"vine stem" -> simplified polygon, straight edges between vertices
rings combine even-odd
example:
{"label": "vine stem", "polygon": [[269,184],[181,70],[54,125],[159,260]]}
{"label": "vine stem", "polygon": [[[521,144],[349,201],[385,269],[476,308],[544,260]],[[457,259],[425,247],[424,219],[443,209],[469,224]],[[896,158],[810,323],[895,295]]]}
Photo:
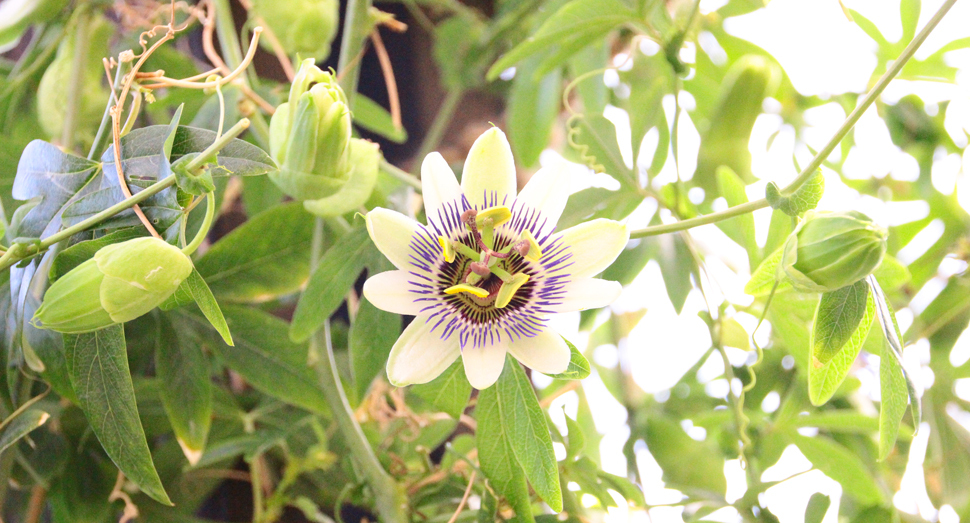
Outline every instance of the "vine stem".
{"label": "vine stem", "polygon": [[[319,384],[340,430],[345,443],[374,495],[376,508],[385,523],[403,523],[407,521],[406,511],[407,501],[403,490],[388,474],[380,463],[356,419],[343,388],[335,360],[330,333],[329,320],[325,320],[322,328],[311,337],[308,355],[308,363],[316,372]],[[311,273],[315,270],[323,253],[324,220],[316,217],[313,235],[311,257]]]}
{"label": "vine stem", "polygon": [[[783,192],[790,193],[798,189],[810,178],[853,127],[861,117],[912,57],[916,51],[935,28],[957,0],[946,0],[939,9],[887,70],[848,117],[824,147],[816,153],[811,162],[804,168],[793,182],[784,188]],[[690,229],[698,226],[714,223],[770,206],[767,200],[763,198],[758,200],[732,207],[723,211],[673,223],[643,228],[631,232],[630,239],[641,238]]]}
{"label": "vine stem", "polygon": [[[23,259],[45,250],[55,244],[89,228],[143,201],[176,183],[175,175],[167,177],[136,193],[131,196],[72,226],[53,234],[34,245],[15,243],[0,258],[0,270],[6,269]],[[192,171],[200,167],[249,127],[250,123],[248,119],[243,119],[238,122],[221,137],[186,165],[186,169]]]}

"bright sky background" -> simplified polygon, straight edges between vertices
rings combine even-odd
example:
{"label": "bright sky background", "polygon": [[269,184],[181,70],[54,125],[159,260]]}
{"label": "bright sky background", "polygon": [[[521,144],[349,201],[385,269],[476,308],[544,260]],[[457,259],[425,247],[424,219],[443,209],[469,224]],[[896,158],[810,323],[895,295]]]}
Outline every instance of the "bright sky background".
{"label": "bright sky background", "polygon": [[[767,8],[724,21],[728,33],[750,40],[775,56],[801,94],[823,96],[865,90],[876,64],[876,43],[844,16],[837,0],[773,0]],[[711,342],[706,326],[696,315],[707,308],[699,291],[692,291],[680,316],[668,300],[658,265],[652,261],[612,307],[616,313],[646,308],[649,312],[620,347],[598,347],[591,355],[600,363],[620,362],[646,392],[663,395],[707,351]],[[816,149],[827,141],[847,115],[835,102],[806,112],[809,125],[797,142],[794,130],[773,113],[759,116],[750,143],[754,173],[762,180],[748,187],[749,199],[761,198],[768,180],[784,185],[798,174],[791,159],[794,154],[803,166],[812,156],[802,139]],[[845,162],[846,176],[862,178],[890,176],[902,180],[914,180],[918,171],[915,160],[892,143],[885,125],[872,107],[855,128],[856,145]],[[706,257],[713,308],[724,299],[737,304],[751,303],[741,290],[748,277],[746,253],[712,225],[691,230],[692,236]],[[970,49],[948,54],[949,64],[961,68],[956,85],[895,81],[881,97],[889,104],[913,92],[929,104],[952,99],[945,128],[959,145],[966,145],[963,129],[970,130]],[[605,471],[623,475],[628,472],[621,448],[629,436],[625,412],[594,374],[583,383],[599,431],[604,434],[600,449]],[[762,499],[782,522],[802,521],[808,497],[819,491],[833,498],[824,523],[837,523],[842,486],[814,470],[769,489]],[[884,225],[896,225],[926,217],[928,206],[916,204],[886,203],[848,188],[835,173],[828,171],[821,209],[863,211]],[[901,490],[893,500],[900,510],[944,523],[959,521],[951,507],[933,507],[926,495],[922,467],[930,427],[924,424],[910,449],[910,463]],[[956,190],[961,204],[970,211],[970,153],[940,157],[933,168],[933,184],[945,194]],[[951,40],[970,36],[970,1],[958,2],[915,56],[922,59]],[[899,0],[844,0],[846,5],[873,21],[891,42],[900,39]],[[642,442],[635,447],[646,496],[649,504],[675,503],[682,498],[678,492],[663,488],[662,472]],[[947,259],[938,273],[897,316],[904,332],[916,315],[941,291],[946,278],[967,268],[965,263]],[[620,509],[609,509],[608,522],[682,522],[680,507],[654,508],[648,513],[629,510],[619,498]],[[778,464],[764,472],[763,480],[780,480],[812,468],[809,462],[793,445],[786,450]],[[681,173],[694,171],[700,137],[686,114],[680,121]],[[905,263],[915,259],[942,234],[942,224],[931,224],[899,253]],[[906,349],[907,368],[925,377],[923,387],[933,384],[928,373],[929,345],[923,340]],[[713,396],[725,396],[729,384],[718,378],[724,369],[718,357],[705,363],[701,375],[710,376],[706,391]],[[554,327],[582,348],[589,336],[578,333],[578,313],[556,317]],[[868,356],[866,368],[858,374],[865,392],[878,401],[878,358]],[[736,460],[726,465],[729,502],[743,496],[745,476]],[[628,162],[632,164],[627,114],[617,108],[606,115],[618,126],[618,137]],[[556,400],[549,412],[565,433],[561,407],[574,417],[577,399],[573,392]],[[644,227],[656,211],[656,202],[647,201],[627,220],[632,228]],[[964,333],[950,357],[956,365],[970,357],[970,334]],[[766,239],[770,209],[755,213],[759,243]],[[923,0],[919,29],[938,8],[943,0]],[[576,190],[589,185],[590,175],[584,167],[573,166]],[[707,519],[729,522],[741,521],[734,509],[724,509]],[[701,12],[709,12],[723,5],[726,0],[701,0]],[[676,179],[670,159],[658,179]],[[563,161],[549,150],[542,158],[545,165]],[[737,319],[751,332],[755,319],[742,314]],[[673,99],[664,101],[669,121],[673,115]],[[766,409],[777,408],[777,394],[763,405]],[[739,351],[731,357],[737,365],[748,355]],[[767,148],[768,136],[780,131],[771,148]],[[648,43],[643,50],[655,52]],[[680,100],[689,108],[690,100]]]}

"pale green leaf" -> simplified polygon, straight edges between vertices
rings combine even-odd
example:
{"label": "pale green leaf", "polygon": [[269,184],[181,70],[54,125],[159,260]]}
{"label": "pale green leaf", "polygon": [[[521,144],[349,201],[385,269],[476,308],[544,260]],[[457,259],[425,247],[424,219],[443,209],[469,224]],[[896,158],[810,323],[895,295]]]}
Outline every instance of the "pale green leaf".
{"label": "pale green leaf", "polygon": [[840,351],[857,330],[866,312],[869,295],[869,287],[867,282],[860,281],[853,284],[834,291],[827,292],[822,294],[816,311],[810,344],[812,348],[812,365],[825,364]]}
{"label": "pale green leaf", "polygon": [[726,489],[726,479],[723,472],[723,456],[704,442],[694,440],[673,420],[655,415],[647,419],[645,438],[649,451],[654,457],[664,473],[664,481],[676,488],[690,490],[700,489],[708,492],[723,495]]}
{"label": "pale green leaf", "polygon": [[845,493],[853,497],[864,506],[880,504],[886,501],[885,497],[873,478],[872,474],[860,457],[845,447],[824,436],[808,437],[793,433],[792,440],[805,457],[818,469],[841,484]]}
{"label": "pale green leaf", "polygon": [[786,277],[778,281],[778,269],[783,257],[783,246],[777,249],[770,255],[764,259],[754,272],[744,288],[745,293],[756,297],[767,296],[777,284],[776,292],[780,292],[788,289],[792,286]]}
{"label": "pale green leaf", "polygon": [[362,300],[350,330],[349,343],[349,349],[356,389],[358,398],[363,398],[374,378],[383,372],[387,361],[390,350],[401,332],[401,319],[399,315],[380,310],[367,300]]}
{"label": "pale green leaf", "polygon": [[389,112],[371,99],[357,92],[354,99],[353,116],[353,123],[369,131],[380,135],[395,143],[405,143],[409,136],[403,126],[396,127]]}
{"label": "pale green leaf", "polygon": [[867,290],[862,298],[859,293],[840,290],[822,296],[832,295],[824,308],[821,301],[816,310],[815,324],[822,323],[823,327],[811,331],[810,347],[817,346],[817,330],[825,332],[834,331],[838,321],[834,313],[840,301],[847,307],[852,307],[857,314],[859,308],[863,309],[864,313],[847,338],[844,337],[845,332],[841,332],[838,338],[847,340],[839,348],[831,350],[826,361],[819,360],[819,352],[813,349],[808,363],[809,396],[813,405],[822,405],[830,399],[844,380],[868,335],[875,313],[873,298]]}
{"label": "pale green leaf", "polygon": [[781,211],[790,216],[798,216],[816,207],[824,192],[824,177],[819,169],[806,182],[790,193],[780,191],[776,184],[770,182],[766,188],[766,198],[773,209]]}
{"label": "pale green leaf", "polygon": [[156,323],[155,342],[155,367],[159,385],[159,395],[178,442],[191,465],[197,462],[205,448],[212,419],[212,386],[209,375],[209,365],[198,340],[189,332],[176,329],[166,316],[159,316]]}
{"label": "pale green leaf", "polygon": [[566,343],[569,347],[571,352],[571,357],[570,362],[566,370],[562,373],[549,375],[551,377],[557,379],[571,380],[584,379],[590,374],[590,365],[588,361],[578,349],[569,341],[563,338]]}
{"label": "pale green leaf", "polygon": [[453,418],[458,419],[466,407],[472,392],[472,388],[464,374],[463,362],[459,358],[444,372],[429,383],[410,386],[409,391],[423,399],[435,408],[447,414]]}

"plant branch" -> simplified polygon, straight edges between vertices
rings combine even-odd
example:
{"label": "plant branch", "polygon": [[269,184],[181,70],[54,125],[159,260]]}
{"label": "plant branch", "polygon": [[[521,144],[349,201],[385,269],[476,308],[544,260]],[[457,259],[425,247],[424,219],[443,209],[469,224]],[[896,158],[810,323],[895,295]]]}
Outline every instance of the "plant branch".
{"label": "plant branch", "polygon": [[77,124],[77,114],[83,86],[82,78],[85,73],[85,64],[89,50],[88,45],[89,36],[88,23],[89,17],[87,13],[81,12],[77,19],[77,32],[75,36],[73,60],[68,89],[61,138],[61,145],[68,150],[73,150],[75,129]]}
{"label": "plant branch", "polygon": [[344,33],[342,38],[338,65],[339,83],[345,94],[349,107],[353,109],[359,77],[360,69],[359,60],[352,66],[355,57],[362,52],[367,38],[371,30],[369,11],[372,4],[371,0],[350,0],[347,4],[344,22]]}
{"label": "plant branch", "polygon": [[[866,111],[901,70],[957,0],[946,0],[940,8],[876,83],[825,146],[817,152],[810,163],[803,169],[795,180],[782,190],[789,194],[804,184],[839,144]],[[679,231],[724,220],[770,206],[767,200],[763,198],[718,212],[674,223],[654,226],[632,231],[630,238],[641,238]]]}
{"label": "plant branch", "polygon": [[[319,384],[330,407],[346,445],[373,492],[376,507],[383,521],[390,523],[403,523],[407,521],[406,511],[407,501],[402,488],[389,476],[380,463],[356,419],[345,394],[335,362],[330,334],[330,325],[327,319],[321,329],[311,337],[307,363],[316,371]],[[313,236],[311,256],[311,273],[315,270],[323,253],[324,220],[316,217]]]}
{"label": "plant branch", "polygon": [[415,189],[418,193],[422,192],[422,185],[420,179],[387,161],[386,159],[382,158],[380,164],[380,169],[396,179],[401,181]]}
{"label": "plant branch", "polygon": [[[145,200],[174,185],[176,181],[174,176],[168,176],[133,195],[72,226],[62,230],[34,244],[15,243],[0,258],[0,270],[6,269],[23,259],[44,251],[57,243],[89,228]],[[221,137],[186,165],[187,169],[192,170],[197,169],[216,154],[231,141],[247,129],[250,123],[248,119],[242,119]]]}

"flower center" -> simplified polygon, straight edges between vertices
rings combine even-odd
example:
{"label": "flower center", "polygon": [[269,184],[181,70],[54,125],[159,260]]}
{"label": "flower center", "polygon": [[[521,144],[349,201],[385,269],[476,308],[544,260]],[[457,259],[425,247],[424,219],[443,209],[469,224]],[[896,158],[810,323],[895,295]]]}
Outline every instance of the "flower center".
{"label": "flower center", "polygon": [[528,265],[525,261],[537,261],[543,253],[529,231],[523,231],[521,237],[514,240],[503,235],[496,236],[496,228],[511,219],[512,214],[507,206],[495,206],[480,211],[470,209],[462,213],[460,220],[468,232],[465,238],[451,241],[439,236],[438,241],[447,263],[454,264],[453,284],[444,290],[445,294],[456,295],[467,305],[483,308],[503,309],[510,304],[518,291],[529,282],[530,274],[525,269]]}

